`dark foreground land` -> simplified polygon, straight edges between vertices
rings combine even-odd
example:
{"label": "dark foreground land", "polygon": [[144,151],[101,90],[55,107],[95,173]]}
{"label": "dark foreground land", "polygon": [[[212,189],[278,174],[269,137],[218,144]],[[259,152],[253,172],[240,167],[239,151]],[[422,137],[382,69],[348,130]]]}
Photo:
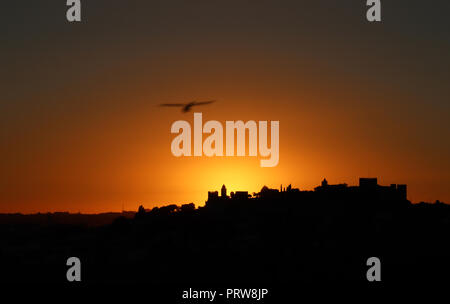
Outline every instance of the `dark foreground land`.
{"label": "dark foreground land", "polygon": [[412,205],[406,199],[382,200],[376,196],[348,196],[342,193],[298,193],[261,196],[257,198],[217,200],[197,209],[190,205],[179,207],[173,205],[146,211],[142,209],[132,217],[118,217],[110,224],[91,226],[84,224],[42,223],[3,223],[0,227],[0,262],[2,281],[9,284],[47,284],[54,286],[68,283],[66,279],[66,260],[72,256],[80,258],[82,265],[82,282],[76,284],[95,286],[102,285],[132,286],[139,284],[150,286],[172,286],[183,287],[202,286],[234,288],[268,288],[272,286],[300,286],[299,284],[321,284],[335,282],[366,283],[366,262],[369,257],[378,257],[382,264],[382,280],[385,284],[403,282],[450,281],[450,248],[448,240],[450,229],[450,206],[442,203]]}

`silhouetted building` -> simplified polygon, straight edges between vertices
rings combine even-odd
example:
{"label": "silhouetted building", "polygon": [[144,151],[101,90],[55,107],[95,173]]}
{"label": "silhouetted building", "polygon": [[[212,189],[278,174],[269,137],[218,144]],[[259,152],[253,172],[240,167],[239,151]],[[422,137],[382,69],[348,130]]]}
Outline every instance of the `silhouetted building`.
{"label": "silhouetted building", "polygon": [[227,190],[224,184],[221,189],[221,197],[223,198],[227,197]]}
{"label": "silhouetted building", "polygon": [[328,182],[325,177],[319,186],[314,188],[314,191],[320,192],[321,191],[330,191],[343,190],[347,188],[347,184],[346,183],[342,184],[337,184],[333,185],[328,183]]}
{"label": "silhouetted building", "polygon": [[219,206],[223,203],[227,202],[230,198],[227,195],[227,190],[224,184],[221,188],[221,194],[219,197],[218,192],[219,191],[209,191],[208,194],[208,199],[206,202],[206,206],[210,206],[214,205],[215,206]]}
{"label": "silhouetted building", "polygon": [[[293,192],[297,193],[301,191],[297,188],[292,188],[292,186],[290,183],[288,186],[283,188],[281,184],[280,189],[280,191],[278,192],[282,193],[286,192],[293,193],[295,193]],[[275,190],[274,188],[273,190]]]}
{"label": "silhouetted building", "polygon": [[209,191],[208,194],[208,201],[213,201],[218,199],[218,191]]}
{"label": "silhouetted building", "polygon": [[396,185],[398,184],[392,184],[389,186],[382,186],[377,184],[377,178],[359,178],[359,189],[367,194],[377,194],[380,199],[387,200],[398,200],[396,199],[407,200],[407,189],[406,185],[402,184]]}
{"label": "silhouetted building", "polygon": [[262,198],[276,198],[280,193],[281,192],[277,189],[273,189],[266,187],[268,186],[263,186],[260,192],[255,194],[257,195],[255,196]]}
{"label": "silhouetted building", "polygon": [[[316,195],[326,196],[357,201],[366,199],[375,200],[388,203],[397,200],[407,200],[407,186],[403,184],[392,184],[389,186],[379,186],[377,178],[359,178],[359,186],[349,186],[345,183],[339,184],[329,184],[326,178],[321,181],[321,185],[314,188],[314,192],[310,191],[301,191],[297,188],[293,188],[290,184],[284,188],[280,184],[280,190],[268,188],[267,186],[262,187],[261,191],[254,194],[254,199],[262,198],[271,200],[274,199],[283,199],[298,198],[299,195],[303,197],[307,196]],[[208,198],[207,205],[211,206],[211,203],[217,206],[230,200],[242,200],[253,199],[249,196],[248,191],[236,191],[230,193],[231,197],[227,197],[227,190],[224,184],[221,189],[221,194],[219,198],[218,191],[208,192]]]}
{"label": "silhouetted building", "polygon": [[236,191],[233,198],[239,200],[243,200],[248,199],[249,196],[248,191]]}
{"label": "silhouetted building", "polygon": [[389,201],[401,199],[402,200],[407,200],[406,185],[400,185],[392,184],[389,186],[384,186],[378,185],[378,181],[377,178],[359,178],[359,186],[350,186],[350,187],[346,184],[329,184],[326,179],[323,180],[320,186],[314,188],[314,191],[320,193],[327,193],[335,195],[344,195],[350,198],[367,198],[378,199],[382,201]]}

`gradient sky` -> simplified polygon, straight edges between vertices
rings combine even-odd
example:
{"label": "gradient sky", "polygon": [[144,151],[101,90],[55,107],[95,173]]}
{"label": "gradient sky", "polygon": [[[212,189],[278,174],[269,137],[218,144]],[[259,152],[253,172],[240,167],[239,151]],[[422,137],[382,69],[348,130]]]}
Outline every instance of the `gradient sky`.
{"label": "gradient sky", "polygon": [[[2,4],[0,23],[0,167],[0,212],[45,212],[50,211],[93,212],[135,210],[141,204],[148,208],[169,203],[204,203],[208,190],[218,190],[224,182],[230,190],[258,191],[264,184],[273,187],[290,183],[301,189],[312,189],[325,177],[332,183],[356,184],[360,176],[377,176],[381,184],[408,183],[408,198],[414,202],[440,200],[450,203],[450,32],[450,1],[382,1],[382,23],[367,23],[365,0],[336,1],[233,1],[130,1],[82,0],[82,23],[67,23],[65,1],[13,1]],[[217,98],[217,104],[201,108],[204,120],[280,120],[280,161],[276,168],[260,168],[259,157],[177,158],[171,155],[170,144],[174,136],[170,132],[171,123],[181,119],[193,122],[193,113],[182,114],[178,109],[156,107],[158,103],[180,102]]]}

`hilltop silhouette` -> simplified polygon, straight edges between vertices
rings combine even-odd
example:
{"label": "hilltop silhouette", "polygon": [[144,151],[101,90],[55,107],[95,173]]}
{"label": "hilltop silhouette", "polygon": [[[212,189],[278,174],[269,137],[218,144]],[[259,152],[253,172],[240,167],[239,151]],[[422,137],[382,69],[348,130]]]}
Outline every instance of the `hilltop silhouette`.
{"label": "hilltop silhouette", "polygon": [[1,268],[10,282],[23,282],[24,278],[33,281],[29,273],[41,273],[41,281],[64,285],[65,261],[69,256],[79,257],[83,262],[83,284],[144,284],[150,286],[292,286],[300,284],[323,284],[327,282],[366,282],[366,259],[374,256],[380,258],[382,265],[382,281],[390,283],[448,280],[450,248],[446,240],[450,229],[450,206],[440,202],[413,204],[407,200],[407,185],[380,186],[375,179],[361,178],[358,187],[345,184],[331,185],[325,180],[312,191],[304,191],[290,186],[271,189],[265,186],[257,193],[250,194],[245,191],[227,192],[225,185],[218,191],[210,191],[205,206],[197,208],[192,204],[163,206],[147,210],[141,205],[133,217],[119,216],[110,224],[97,227],[78,225],[1,224],[0,236],[4,240],[1,252]]}

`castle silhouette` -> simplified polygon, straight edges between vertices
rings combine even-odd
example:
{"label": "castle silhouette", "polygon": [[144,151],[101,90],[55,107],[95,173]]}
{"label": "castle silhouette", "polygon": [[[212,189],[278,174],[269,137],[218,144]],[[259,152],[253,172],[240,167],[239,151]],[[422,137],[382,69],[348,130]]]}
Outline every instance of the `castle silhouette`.
{"label": "castle silhouette", "polygon": [[280,186],[280,189],[272,189],[265,186],[257,193],[251,195],[246,191],[241,191],[231,192],[229,197],[227,193],[226,185],[222,185],[220,197],[218,191],[209,191],[206,206],[209,207],[229,201],[238,201],[258,199],[295,199],[310,198],[314,196],[322,198],[326,196],[339,197],[344,197],[348,199],[364,199],[368,198],[375,199],[380,202],[386,202],[399,200],[403,201],[407,200],[407,184],[392,184],[389,186],[378,185],[378,178],[359,178],[359,186],[349,186],[345,183],[341,184],[331,184],[324,178],[320,186],[315,187],[313,191],[302,191],[297,188],[292,188],[291,184],[286,187]]}

